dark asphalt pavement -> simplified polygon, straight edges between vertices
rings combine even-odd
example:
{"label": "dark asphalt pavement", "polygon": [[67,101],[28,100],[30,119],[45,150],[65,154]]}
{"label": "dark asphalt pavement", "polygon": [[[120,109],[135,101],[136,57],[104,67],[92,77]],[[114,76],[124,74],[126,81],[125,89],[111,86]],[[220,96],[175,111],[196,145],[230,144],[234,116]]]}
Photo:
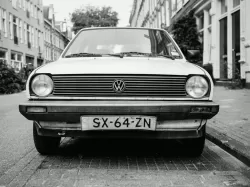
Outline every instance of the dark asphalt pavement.
{"label": "dark asphalt pavement", "polygon": [[152,186],[180,186],[184,187],[195,186],[199,187],[203,186],[220,187],[225,186],[250,187],[250,168],[245,165],[212,143],[206,140],[206,149],[200,158],[191,158],[184,155],[187,151],[180,143],[173,141],[164,143],[157,141],[140,141],[136,142],[132,141],[93,141],[80,139],[64,138],[61,143],[59,151],[56,155],[44,156],[39,155],[34,148],[32,136],[32,123],[24,118],[18,111],[18,104],[25,100],[25,93],[4,96],[0,96],[0,187],[5,186],[72,186]]}

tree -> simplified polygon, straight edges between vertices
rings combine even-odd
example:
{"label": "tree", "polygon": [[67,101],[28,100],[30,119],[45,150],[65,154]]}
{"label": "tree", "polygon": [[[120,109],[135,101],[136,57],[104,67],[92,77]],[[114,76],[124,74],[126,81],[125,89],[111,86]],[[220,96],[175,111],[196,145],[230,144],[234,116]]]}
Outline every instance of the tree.
{"label": "tree", "polygon": [[118,13],[114,11],[113,11],[111,7],[105,7],[105,6],[101,8],[92,6],[86,6],[88,7],[83,7],[75,10],[72,14],[72,16],[71,20],[73,23],[73,29],[74,33],[76,33],[83,28],[92,27],[113,27],[117,26],[119,20],[118,17]]}
{"label": "tree", "polygon": [[15,72],[13,68],[9,67],[1,60],[0,61],[0,94],[7,94],[16,93],[21,91],[24,90],[25,86],[25,81],[24,83],[20,75],[16,73]]}
{"label": "tree", "polygon": [[[173,24],[172,32],[175,40],[181,49],[182,51],[185,56],[187,55],[187,50],[200,50],[202,54],[202,45],[200,41],[199,40],[199,34],[197,29],[196,20],[194,16],[194,12],[192,11],[191,11],[189,13],[178,20]],[[202,60],[202,55],[201,56],[199,60]]]}

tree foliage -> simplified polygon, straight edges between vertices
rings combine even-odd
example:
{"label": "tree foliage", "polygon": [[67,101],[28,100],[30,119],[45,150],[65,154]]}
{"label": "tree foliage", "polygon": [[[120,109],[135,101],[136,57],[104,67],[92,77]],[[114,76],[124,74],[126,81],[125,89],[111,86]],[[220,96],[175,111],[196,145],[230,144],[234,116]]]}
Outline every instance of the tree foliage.
{"label": "tree foliage", "polygon": [[102,8],[91,6],[87,6],[75,10],[72,15],[71,21],[73,22],[73,31],[76,33],[83,28],[92,27],[113,27],[117,26],[119,20],[118,17],[118,13],[114,11],[113,11],[111,7],[100,7]]}
{"label": "tree foliage", "polygon": [[187,50],[202,50],[202,45],[200,41],[199,40],[199,34],[197,28],[196,20],[194,16],[194,12],[192,11],[189,12],[189,13],[178,20],[173,24],[172,32],[175,40],[181,49],[185,56],[187,55]]}
{"label": "tree foliage", "polygon": [[0,60],[0,94],[7,94],[16,93],[21,91],[24,90],[25,86],[25,82],[24,82],[19,74],[15,73],[15,71],[11,68],[9,67]]}

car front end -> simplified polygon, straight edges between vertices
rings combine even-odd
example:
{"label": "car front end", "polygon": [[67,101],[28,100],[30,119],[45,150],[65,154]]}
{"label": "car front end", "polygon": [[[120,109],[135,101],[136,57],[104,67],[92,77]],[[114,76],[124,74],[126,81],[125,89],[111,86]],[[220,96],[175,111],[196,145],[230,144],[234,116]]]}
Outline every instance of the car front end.
{"label": "car front end", "polygon": [[[192,141],[191,146],[195,147],[194,151],[197,155],[201,154],[204,146],[204,142],[206,122],[218,113],[220,107],[212,101],[213,95],[213,83],[208,73],[198,66],[188,63],[182,55],[177,46],[171,54],[172,56],[179,54],[178,58],[164,58],[164,56],[152,56],[133,52],[128,55],[114,56],[117,54],[107,55],[106,53],[98,56],[96,52],[91,56],[76,56],[70,52],[67,59],[67,53],[70,49],[70,44],[62,56],[58,61],[44,66],[36,70],[31,74],[27,83],[27,92],[28,100],[18,106],[22,115],[34,122],[35,143],[37,148],[40,153],[49,153],[49,148],[45,146],[44,142],[52,142],[62,137],[104,138],[108,139],[113,138],[142,139],[169,139],[200,140],[198,141]],[[155,29],[155,38],[151,32],[147,37],[144,33],[144,39],[150,37],[160,40],[161,37]],[[149,30],[140,29],[147,33]],[[127,29],[130,33],[134,29]],[[97,48],[103,50],[103,46]],[[176,45],[172,40],[172,45]],[[43,136],[45,140],[39,138]],[[91,32],[91,28],[87,31]],[[95,31],[100,29],[92,29]]]}

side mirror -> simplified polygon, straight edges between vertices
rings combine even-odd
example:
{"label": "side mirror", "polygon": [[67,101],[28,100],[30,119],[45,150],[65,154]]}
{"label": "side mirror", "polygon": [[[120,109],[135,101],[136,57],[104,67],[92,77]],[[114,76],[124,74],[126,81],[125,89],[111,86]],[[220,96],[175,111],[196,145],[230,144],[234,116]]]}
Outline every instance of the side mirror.
{"label": "side mirror", "polygon": [[199,59],[199,58],[201,54],[200,50],[187,50],[187,60],[195,60]]}

